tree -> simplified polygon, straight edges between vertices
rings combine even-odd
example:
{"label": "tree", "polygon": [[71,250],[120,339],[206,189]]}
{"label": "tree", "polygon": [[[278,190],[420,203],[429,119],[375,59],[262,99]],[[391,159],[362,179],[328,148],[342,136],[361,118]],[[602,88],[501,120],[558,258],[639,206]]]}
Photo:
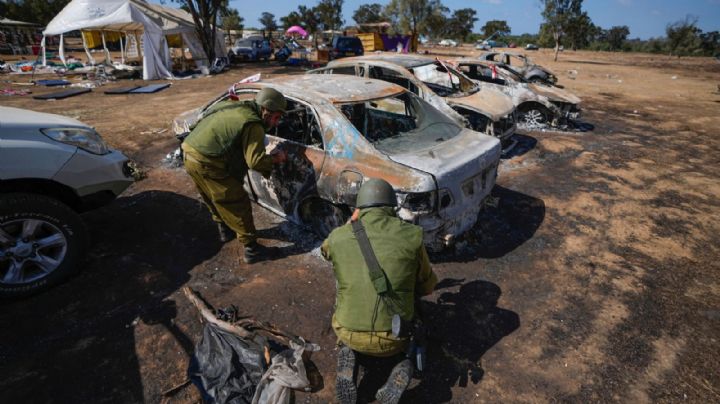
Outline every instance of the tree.
{"label": "tree", "polygon": [[716,31],[709,32],[700,34],[700,47],[704,56],[715,56],[720,54],[720,32]]}
{"label": "tree", "polygon": [[267,12],[263,12],[261,16],[258,20],[264,28],[265,31],[269,33],[269,35],[278,28],[275,18],[274,14]]}
{"label": "tree", "polygon": [[17,20],[39,24],[45,27],[69,2],[69,0],[8,0],[6,1],[0,1],[0,15],[7,18]]}
{"label": "tree", "polygon": [[298,7],[298,13],[300,14],[303,25],[307,32],[313,35],[314,45],[316,49],[318,45],[318,39],[317,32],[319,28],[320,23],[320,19],[317,12],[316,8],[310,8],[302,5]]}
{"label": "tree", "polygon": [[613,26],[608,30],[607,34],[607,38],[610,50],[621,50],[624,42],[630,34],[629,27],[625,26]]}
{"label": "tree", "polygon": [[391,0],[385,8],[384,13],[389,20],[394,24],[396,32],[410,32],[415,36],[421,34],[427,33],[427,18],[443,6],[439,0]]}
{"label": "tree", "polygon": [[213,63],[217,55],[215,53],[216,36],[219,12],[227,7],[227,0],[175,0],[183,5],[193,18],[195,25],[195,29],[202,46],[209,60],[209,63]]}
{"label": "tree", "polygon": [[342,7],[344,0],[321,0],[315,8],[317,15],[325,30],[333,31],[343,25],[344,21],[342,18]]}
{"label": "tree", "polygon": [[358,25],[362,24],[383,22],[384,20],[382,13],[382,5],[377,3],[371,4],[364,4],[359,7],[353,14],[353,19]]}
{"label": "tree", "polygon": [[579,15],[571,18],[565,28],[565,34],[571,48],[574,50],[587,47],[599,30],[599,27],[595,26],[586,12],[583,12]]}
{"label": "tree", "polygon": [[446,14],[449,13],[449,8],[441,5],[434,10],[432,12],[425,20],[425,32],[430,38],[439,39],[446,36],[449,32],[449,19]]}
{"label": "tree", "polygon": [[227,8],[222,14],[221,21],[222,29],[227,32],[234,30],[242,30],[244,26],[243,24],[244,18],[240,16],[237,10],[233,8]]}
{"label": "tree", "polygon": [[452,37],[460,40],[464,42],[472,31],[474,25],[477,20],[475,10],[471,8],[465,8],[463,9],[455,10],[449,21],[450,32]]}
{"label": "tree", "polygon": [[700,44],[699,35],[701,31],[697,27],[697,18],[695,17],[687,16],[684,21],[678,21],[666,27],[666,33],[668,40],[668,47],[671,55],[675,54],[679,56],[684,55],[689,55],[693,50],[698,48]]}
{"label": "tree", "polygon": [[[582,0],[542,0],[541,2],[544,6],[542,14],[545,22],[544,25],[547,32],[551,34],[555,43],[555,51],[554,60],[557,61],[559,50],[564,34],[567,30],[570,24],[577,16],[581,15],[581,10]],[[541,33],[543,28],[541,26]]]}
{"label": "tree", "polygon": [[280,18],[281,23],[285,31],[286,30],[293,26],[303,26],[302,16],[296,11],[292,11],[286,16]]}
{"label": "tree", "polygon": [[504,20],[491,20],[486,22],[486,24],[482,28],[483,35],[485,39],[489,39],[493,35],[497,33],[498,36],[505,36],[510,34],[511,30],[506,21]]}

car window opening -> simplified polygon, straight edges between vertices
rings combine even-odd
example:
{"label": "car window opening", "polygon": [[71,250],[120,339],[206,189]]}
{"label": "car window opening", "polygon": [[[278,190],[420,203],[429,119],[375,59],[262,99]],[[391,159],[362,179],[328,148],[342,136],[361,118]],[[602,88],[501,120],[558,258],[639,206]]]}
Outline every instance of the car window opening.
{"label": "car window opening", "polygon": [[413,94],[409,93],[404,93],[398,95],[365,102],[339,105],[338,108],[353,126],[380,151],[390,154],[394,154],[425,149],[452,138],[456,136],[461,132],[461,128],[443,114],[429,104]]}
{"label": "car window opening", "polygon": [[429,87],[433,92],[442,97],[457,97],[467,95],[478,90],[477,86],[473,82],[456,71],[447,68],[439,63],[432,63],[426,65],[414,67],[412,71],[415,76]]}
{"label": "car window opening", "polygon": [[287,140],[308,146],[323,149],[324,147],[319,125],[316,116],[309,107],[296,101],[288,99],[286,111],[275,130],[274,135]]}

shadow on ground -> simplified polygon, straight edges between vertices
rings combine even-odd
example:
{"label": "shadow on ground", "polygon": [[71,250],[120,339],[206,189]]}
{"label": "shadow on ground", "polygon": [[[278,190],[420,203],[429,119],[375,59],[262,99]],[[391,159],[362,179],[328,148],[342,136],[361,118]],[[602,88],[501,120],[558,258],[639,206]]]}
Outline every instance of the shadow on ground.
{"label": "shadow on ground", "polygon": [[[166,299],[190,279],[190,272],[195,266],[216,255],[221,247],[213,224],[204,208],[197,200],[171,192],[149,191],[119,199],[107,207],[84,215],[93,240],[80,274],[47,292],[24,300],[2,303],[1,323],[15,325],[0,329],[0,361],[3,365],[0,371],[0,402],[141,402],[155,399],[145,397],[139,359],[150,354],[135,342],[136,326],[139,322],[165,325],[169,339],[158,348],[172,350],[176,356],[179,348],[189,355],[193,350],[193,342],[173,323],[178,311],[174,301]],[[162,380],[164,376],[159,368],[157,377]],[[173,358],[168,367],[180,362]]]}
{"label": "shadow on ground", "polygon": [[537,139],[531,136],[515,133],[513,138],[517,143],[512,149],[506,152],[501,155],[501,159],[506,160],[515,157],[523,155],[534,149],[537,143]]}
{"label": "shadow on ground", "polygon": [[497,201],[496,206],[486,206],[479,215],[477,222],[472,229],[459,238],[454,247],[440,253],[430,255],[433,262],[466,262],[473,261],[479,258],[499,258],[516,249],[531,238],[543,222],[545,215],[545,205],[543,200],[496,185],[491,192],[491,197]]}
{"label": "shadow on ground", "polygon": [[[481,362],[482,356],[503,338],[519,328],[520,319],[517,313],[496,306],[502,290],[494,283],[483,281],[472,281],[461,286],[457,292],[445,292],[434,302],[421,301],[421,314],[428,329],[427,368],[419,383],[404,394],[402,402],[413,403],[417,402],[430,403],[453,401],[452,390],[454,386],[467,387],[469,383],[476,384],[480,382],[484,374]],[[462,281],[454,280],[444,280],[436,289],[451,287]]]}

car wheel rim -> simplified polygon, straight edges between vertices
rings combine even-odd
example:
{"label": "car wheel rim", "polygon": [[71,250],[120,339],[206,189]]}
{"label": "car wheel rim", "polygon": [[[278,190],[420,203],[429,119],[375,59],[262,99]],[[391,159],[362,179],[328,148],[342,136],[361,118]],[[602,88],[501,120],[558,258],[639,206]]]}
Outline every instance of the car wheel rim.
{"label": "car wheel rim", "polygon": [[47,276],[56,270],[62,263],[66,255],[68,242],[66,236],[57,226],[44,220],[32,219],[21,219],[0,223],[0,284],[10,284],[14,285],[34,282]]}
{"label": "car wheel rim", "polygon": [[533,109],[526,112],[525,113],[523,118],[526,123],[532,125],[539,125],[545,123],[545,117],[541,110]]}

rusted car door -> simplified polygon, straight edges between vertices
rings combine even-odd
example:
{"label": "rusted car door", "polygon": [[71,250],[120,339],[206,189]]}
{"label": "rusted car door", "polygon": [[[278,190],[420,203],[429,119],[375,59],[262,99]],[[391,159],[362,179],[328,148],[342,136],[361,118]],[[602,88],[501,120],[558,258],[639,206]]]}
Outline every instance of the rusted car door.
{"label": "rusted car door", "polygon": [[311,106],[297,100],[288,99],[288,109],[279,126],[266,135],[266,150],[272,152],[276,147],[285,150],[288,155],[286,162],[275,167],[268,179],[256,172],[250,171],[249,178],[252,187],[253,195],[260,204],[281,215],[286,216],[297,221],[299,205],[308,196],[317,195],[317,184],[325,158],[325,154],[320,125],[317,115]]}

